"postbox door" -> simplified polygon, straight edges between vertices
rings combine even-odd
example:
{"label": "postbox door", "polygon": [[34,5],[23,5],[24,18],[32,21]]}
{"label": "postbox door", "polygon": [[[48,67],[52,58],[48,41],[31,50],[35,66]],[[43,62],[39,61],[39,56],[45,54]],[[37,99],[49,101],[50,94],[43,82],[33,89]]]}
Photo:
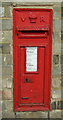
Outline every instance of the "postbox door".
{"label": "postbox door", "polygon": [[16,111],[20,111],[45,110],[49,110],[50,108],[50,97],[51,79],[51,65],[52,47],[52,9],[40,9],[34,8],[36,9],[30,8],[14,8],[13,17],[13,40],[14,38],[13,46],[14,60],[13,64],[14,68],[14,110]]}
{"label": "postbox door", "polygon": [[[27,104],[31,103],[36,104],[43,104],[43,101],[44,97],[43,99],[44,94],[43,96],[44,82],[43,84],[44,80],[44,60],[45,62],[44,57],[44,47],[20,47],[20,53],[19,51],[20,55],[20,61],[19,59],[20,63],[20,87],[21,85],[20,90],[20,104]],[[29,54],[29,58],[28,56]],[[33,62],[34,60],[34,64]]]}

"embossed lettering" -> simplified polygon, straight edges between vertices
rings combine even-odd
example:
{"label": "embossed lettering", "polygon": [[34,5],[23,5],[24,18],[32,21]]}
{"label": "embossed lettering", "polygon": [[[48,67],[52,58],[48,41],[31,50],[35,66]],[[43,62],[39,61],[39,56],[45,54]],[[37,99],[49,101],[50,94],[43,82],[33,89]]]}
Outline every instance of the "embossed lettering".
{"label": "embossed lettering", "polygon": [[40,22],[45,22],[45,19],[42,15],[40,18]]}
{"label": "embossed lettering", "polygon": [[27,17],[23,18],[21,17],[22,22],[25,22],[26,18]]}

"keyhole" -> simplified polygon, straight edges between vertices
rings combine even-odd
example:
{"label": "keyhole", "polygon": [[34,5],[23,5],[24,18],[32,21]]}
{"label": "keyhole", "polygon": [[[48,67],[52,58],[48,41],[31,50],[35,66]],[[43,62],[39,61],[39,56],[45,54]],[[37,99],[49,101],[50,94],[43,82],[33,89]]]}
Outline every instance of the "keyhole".
{"label": "keyhole", "polygon": [[26,78],[26,82],[28,82],[28,78]]}

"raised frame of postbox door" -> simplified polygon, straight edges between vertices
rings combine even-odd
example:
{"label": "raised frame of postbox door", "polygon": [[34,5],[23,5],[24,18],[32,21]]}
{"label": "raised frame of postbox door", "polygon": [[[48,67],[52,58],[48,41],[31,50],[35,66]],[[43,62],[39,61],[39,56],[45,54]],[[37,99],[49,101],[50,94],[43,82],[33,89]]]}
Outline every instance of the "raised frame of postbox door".
{"label": "raised frame of postbox door", "polygon": [[[19,55],[21,59],[19,60],[19,62],[23,60],[23,58],[25,58],[25,54],[24,53],[25,53],[25,48],[24,47],[21,47],[19,48]],[[25,65],[22,64],[22,66],[21,67],[19,66],[20,71],[23,70],[23,66],[25,71]],[[41,46],[39,46],[39,50],[43,48],[44,49],[44,47],[43,46],[41,47]],[[41,102],[40,106],[45,104],[43,104],[44,102]],[[20,105],[22,107],[22,101],[21,101]],[[26,105],[30,105],[31,106],[31,104],[26,104]],[[23,49],[22,52],[21,51],[20,49]],[[33,83],[33,78],[31,83]],[[33,73],[30,74],[33,75]],[[44,66],[43,64],[42,66]],[[38,103],[37,105],[39,105]],[[43,59],[44,59],[44,56]],[[24,81],[25,81],[25,78]],[[26,82],[23,82],[26,83]],[[43,67],[43,68],[45,68]],[[45,101],[43,100],[43,101]],[[24,106],[24,104],[23,105]],[[23,52],[23,53],[22,52]],[[22,55],[22,56],[21,55]],[[42,58],[42,57],[41,57]],[[25,62],[25,61],[24,62]],[[20,63],[19,64],[20,64]],[[25,64],[25,63],[24,64]],[[22,68],[21,67],[22,67]],[[24,73],[25,74],[25,73]],[[37,74],[38,75],[38,74]],[[28,84],[28,83],[27,84]],[[42,85],[43,86],[43,85]],[[22,86],[21,86],[22,87]],[[21,91],[21,90],[20,90]],[[19,96],[20,96],[20,95]],[[34,105],[34,104],[33,104]],[[35,105],[36,105],[36,104]]]}
{"label": "raised frame of postbox door", "polygon": [[[16,34],[18,34],[17,32],[19,31],[20,33],[21,29],[19,28],[16,29],[15,24],[16,26],[15,22],[15,18],[16,20],[15,13],[17,9],[18,11],[25,10],[26,11],[31,10],[33,9],[31,8],[14,8],[13,13],[13,59],[14,73],[14,111],[32,111],[36,110],[34,111],[39,110],[49,110],[50,108],[50,95],[51,81],[51,63],[52,49],[52,9],[38,9],[36,8],[32,10],[45,11],[48,12],[49,10],[50,14],[50,28],[45,31],[49,31],[49,39],[46,43],[42,43],[42,45],[37,45],[35,41],[34,45],[32,43],[30,46],[30,42],[29,44],[26,44],[22,45],[20,40],[21,38],[21,36],[24,40],[30,38],[31,40],[31,34],[29,37],[28,35],[22,36],[22,35],[21,33],[18,37],[18,41],[16,38]],[[49,57],[48,56],[47,62],[50,63],[46,66],[48,66],[48,80],[46,77],[46,72],[47,72],[45,69],[45,80],[49,81],[47,82],[49,83],[45,82],[44,84],[45,84],[44,92],[45,91],[44,97],[45,105],[42,106],[38,105],[40,106],[35,105],[37,106],[34,105],[31,109],[30,106],[26,106],[28,107],[24,106],[23,108],[19,106],[19,100],[18,96],[19,90],[18,85],[19,87],[19,80],[18,82],[19,77],[19,73],[20,75],[19,71],[17,72],[16,70],[18,67],[19,62],[17,65],[18,60],[17,55],[18,53],[16,52],[20,51],[18,49],[23,46],[26,47],[26,46],[30,47],[31,46],[35,46],[42,47],[42,46],[45,47],[47,53]],[[44,39],[44,36],[38,35],[36,36],[35,34],[32,36],[34,40],[35,38]],[[47,35],[45,37],[47,40]],[[47,88],[47,92],[46,93],[46,88]],[[48,97],[46,97],[46,94],[47,94]]]}

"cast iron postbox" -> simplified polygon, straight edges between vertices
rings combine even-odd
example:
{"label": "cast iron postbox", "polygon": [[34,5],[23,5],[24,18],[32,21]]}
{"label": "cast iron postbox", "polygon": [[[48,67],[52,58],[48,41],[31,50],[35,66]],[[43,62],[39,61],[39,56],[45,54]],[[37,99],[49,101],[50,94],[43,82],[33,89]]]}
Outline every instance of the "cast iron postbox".
{"label": "cast iron postbox", "polygon": [[14,8],[13,13],[13,48],[14,63],[13,61],[14,67],[14,111],[30,111],[45,110],[49,110],[50,108],[50,97],[51,79],[51,64],[52,46],[52,9],[40,9],[34,8],[36,9],[30,8]]}

